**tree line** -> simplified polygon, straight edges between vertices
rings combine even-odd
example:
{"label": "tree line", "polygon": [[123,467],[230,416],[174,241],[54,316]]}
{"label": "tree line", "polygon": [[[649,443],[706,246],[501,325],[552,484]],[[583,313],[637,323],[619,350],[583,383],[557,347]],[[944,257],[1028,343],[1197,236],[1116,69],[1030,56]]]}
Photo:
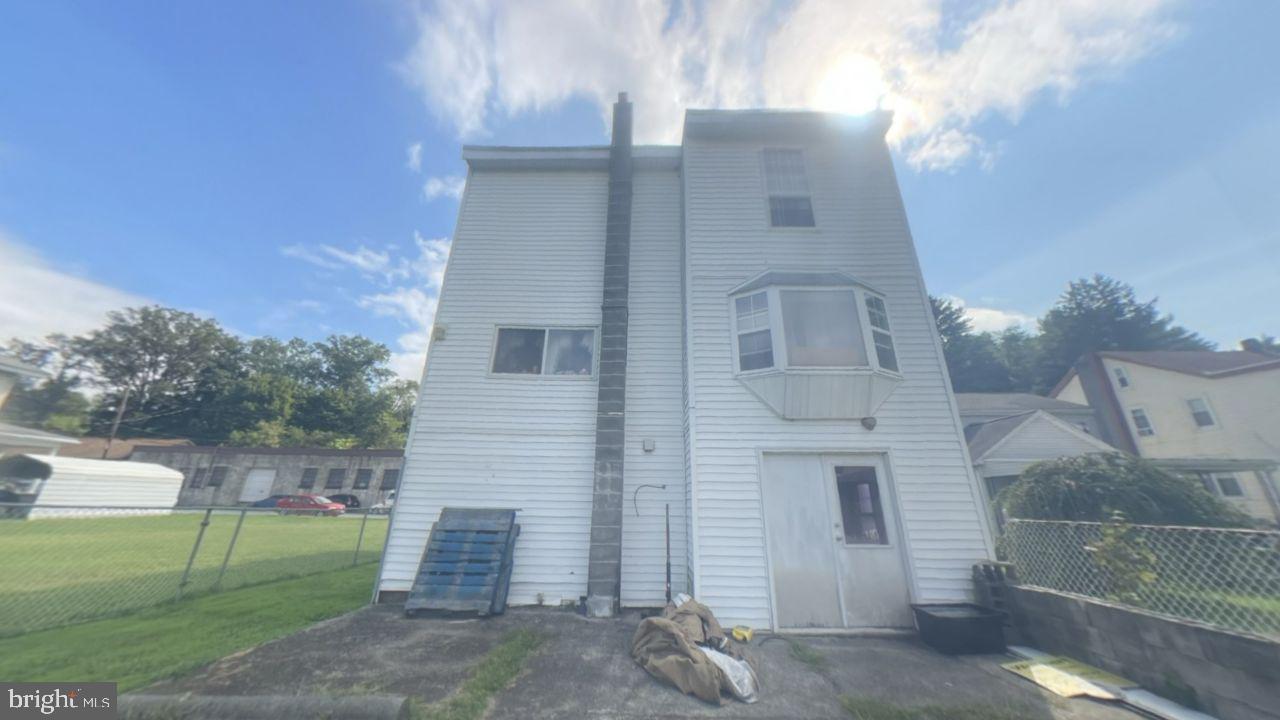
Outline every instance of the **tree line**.
{"label": "tree line", "polygon": [[230,334],[215,321],[170,308],[150,306],[111,312],[105,326],[81,336],[51,335],[39,341],[11,340],[8,353],[45,370],[51,377],[35,385],[15,387],[4,410],[8,421],[70,435],[106,436],[118,425],[116,437],[187,438],[199,444],[249,446],[402,447],[417,391],[417,383],[398,379],[386,365],[391,355],[387,346],[358,335],[334,335],[321,342],[263,337],[245,340]]}
{"label": "tree line", "polygon": [[[975,332],[962,307],[946,299],[930,298],[955,392],[1032,392],[1046,395],[1080,356],[1090,352],[1110,350],[1148,351],[1153,350],[1213,350],[1216,346],[1196,333],[1174,323],[1172,316],[1158,312],[1156,300],[1140,301],[1132,287],[1102,274],[1072,282],[1058,300],[1037,322],[1037,334],[1015,326],[998,333]],[[1274,337],[1264,335],[1240,341],[1243,349],[1280,356],[1280,346]]]}

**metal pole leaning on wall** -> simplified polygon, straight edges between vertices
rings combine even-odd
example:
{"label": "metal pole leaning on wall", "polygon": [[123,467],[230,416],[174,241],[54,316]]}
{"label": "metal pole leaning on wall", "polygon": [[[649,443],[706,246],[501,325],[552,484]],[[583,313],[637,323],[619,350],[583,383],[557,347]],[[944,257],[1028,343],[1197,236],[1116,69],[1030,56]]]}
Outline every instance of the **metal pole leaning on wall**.
{"label": "metal pole leaning on wall", "polygon": [[369,515],[369,510],[366,508],[363,514],[360,526],[354,553],[353,556],[352,566],[358,565],[358,559],[367,522]]}
{"label": "metal pole leaning on wall", "polygon": [[234,549],[248,510],[243,508],[239,516],[222,563],[217,579],[213,586],[213,590],[219,590],[224,576]]}
{"label": "metal pole leaning on wall", "polygon": [[192,567],[198,553],[206,529],[210,523],[212,508],[206,510],[184,571],[183,576],[177,588],[177,599],[181,599],[186,585],[189,583],[189,579]]}

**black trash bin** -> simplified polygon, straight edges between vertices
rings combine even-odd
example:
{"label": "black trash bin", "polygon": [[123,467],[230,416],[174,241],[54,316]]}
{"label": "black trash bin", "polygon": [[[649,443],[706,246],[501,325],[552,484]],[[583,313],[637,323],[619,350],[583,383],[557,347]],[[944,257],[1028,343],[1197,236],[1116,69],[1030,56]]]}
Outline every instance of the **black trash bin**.
{"label": "black trash bin", "polygon": [[945,654],[986,654],[1003,653],[1006,649],[1003,629],[1006,613],[974,604],[960,603],[956,604],[912,604],[919,635],[927,645]]}

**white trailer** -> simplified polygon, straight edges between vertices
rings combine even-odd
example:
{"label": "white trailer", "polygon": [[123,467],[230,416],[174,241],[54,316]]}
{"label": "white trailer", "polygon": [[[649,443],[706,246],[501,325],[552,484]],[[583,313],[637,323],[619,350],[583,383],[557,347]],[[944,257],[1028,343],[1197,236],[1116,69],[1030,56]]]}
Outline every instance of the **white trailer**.
{"label": "white trailer", "polygon": [[184,480],[181,472],[157,464],[33,455],[15,455],[0,459],[0,489],[9,500],[35,506],[27,513],[20,508],[4,514],[35,518],[168,513],[175,505]]}

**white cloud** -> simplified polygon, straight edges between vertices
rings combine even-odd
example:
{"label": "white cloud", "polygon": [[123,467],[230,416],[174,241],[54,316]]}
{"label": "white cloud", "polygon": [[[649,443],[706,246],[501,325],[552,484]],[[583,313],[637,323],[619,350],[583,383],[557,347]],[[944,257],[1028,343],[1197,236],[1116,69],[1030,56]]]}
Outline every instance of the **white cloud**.
{"label": "white cloud", "polygon": [[975,332],[999,332],[1012,327],[1020,327],[1029,331],[1036,331],[1036,317],[1019,311],[969,305],[964,299],[953,296],[943,296],[948,300],[963,309],[965,317],[969,320]]}
{"label": "white cloud", "polygon": [[362,246],[357,251],[344,251],[324,244],[316,247],[295,245],[282,249],[285,254],[329,270],[354,270],[373,283],[373,290],[357,297],[356,304],[377,316],[393,318],[406,329],[397,337],[390,364],[391,368],[403,378],[418,381],[421,377],[451,242],[446,238],[426,238],[415,232],[412,250],[410,254],[398,254],[394,245],[382,250],[375,250]]}
{"label": "white cloud", "polygon": [[408,168],[414,172],[420,172],[421,168],[422,154],[423,147],[421,142],[415,142],[408,147],[406,152],[407,156],[406,163]]}
{"label": "white cloud", "polygon": [[1141,58],[1177,33],[1168,11],[1176,0],[1004,0],[979,6],[935,0],[798,0],[788,3],[649,0],[603,3],[586,0],[548,0],[536,3],[488,0],[466,3],[441,3],[418,11],[418,38],[400,67],[408,82],[420,91],[429,108],[465,138],[484,135],[490,119],[553,108],[577,96],[594,102],[605,115],[618,90],[628,90],[636,102],[638,141],[674,142],[679,136],[684,109],[691,107],[812,107],[841,111],[863,111],[876,101],[896,112],[890,138],[917,168],[944,169],[976,157],[984,165],[993,161],[974,125],[994,113],[1014,122],[1046,91],[1064,103],[1077,88]]}
{"label": "white cloud", "polygon": [[430,177],[424,185],[423,190],[424,195],[427,200],[432,200],[442,197],[461,198],[465,187],[465,178],[458,176]]}
{"label": "white cloud", "polygon": [[104,324],[108,312],[128,307],[154,304],[151,300],[52,267],[38,254],[0,231],[0,307],[0,344],[12,337],[35,339],[51,333],[80,334],[96,329]]}

